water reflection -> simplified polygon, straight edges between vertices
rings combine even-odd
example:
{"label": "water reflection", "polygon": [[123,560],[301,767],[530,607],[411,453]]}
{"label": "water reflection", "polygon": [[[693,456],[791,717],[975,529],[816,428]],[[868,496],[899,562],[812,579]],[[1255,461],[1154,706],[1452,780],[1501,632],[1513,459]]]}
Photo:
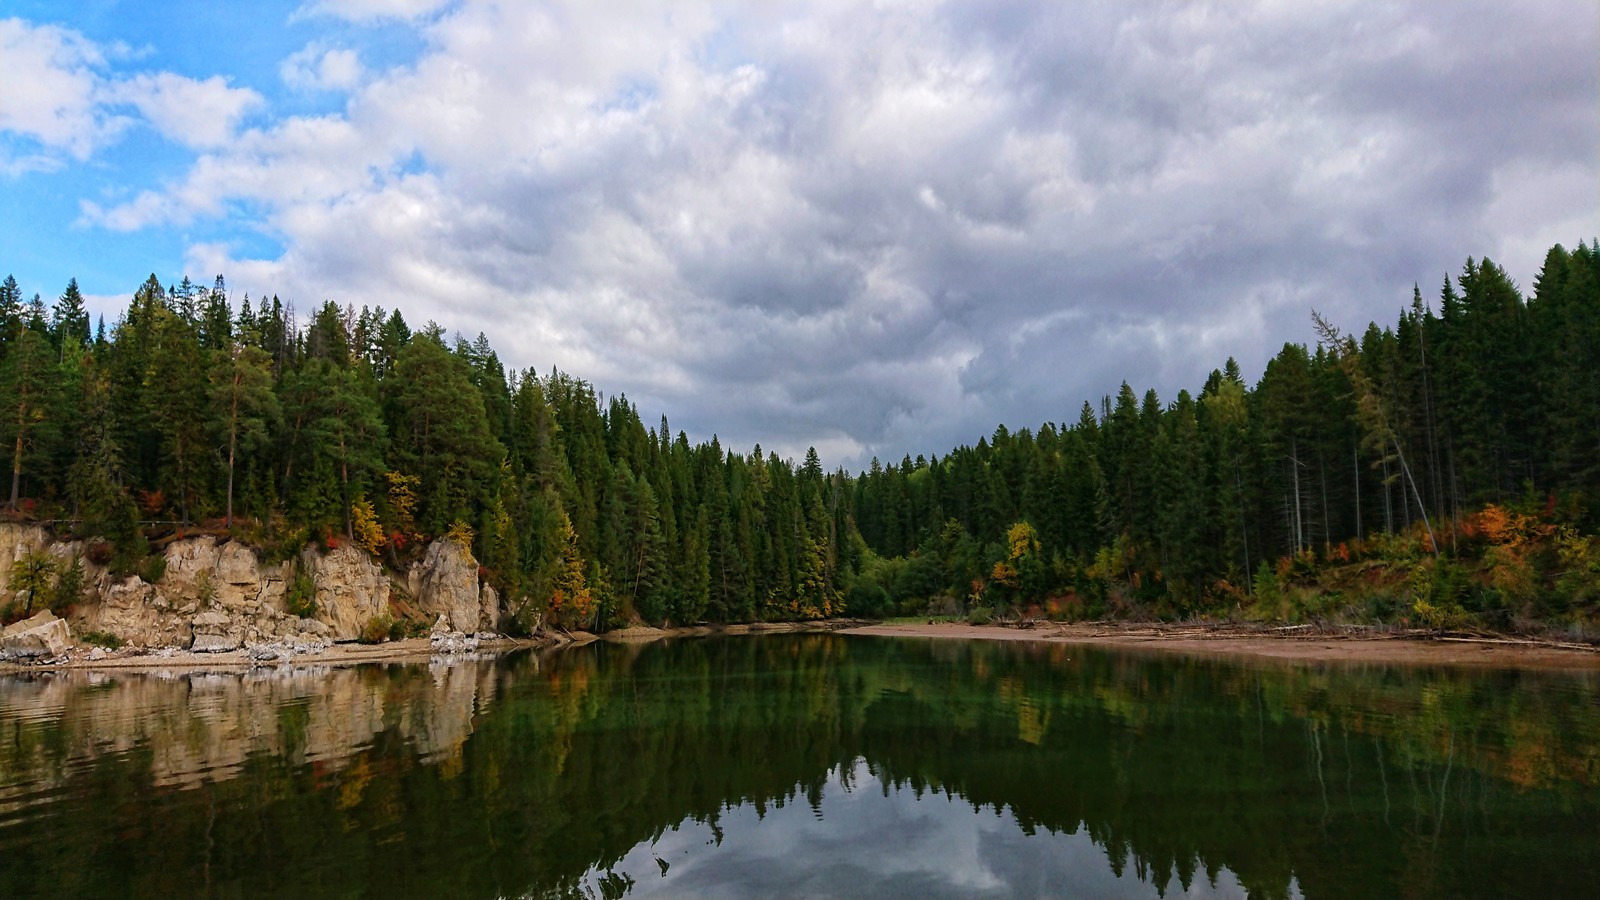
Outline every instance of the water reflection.
{"label": "water reflection", "polygon": [[791,635],[584,648],[494,661],[225,675],[71,673],[0,681],[0,896],[386,896],[855,895],[912,896],[1422,896],[1578,894],[1593,887],[1588,851],[1600,836],[1600,719],[1591,675],[1234,664],[1211,660],[1149,659],[1070,647]]}

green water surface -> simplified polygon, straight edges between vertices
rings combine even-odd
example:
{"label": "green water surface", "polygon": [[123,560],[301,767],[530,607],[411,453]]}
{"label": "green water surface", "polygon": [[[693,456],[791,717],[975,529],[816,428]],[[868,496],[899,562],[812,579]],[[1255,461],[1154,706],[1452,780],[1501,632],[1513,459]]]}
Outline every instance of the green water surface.
{"label": "green water surface", "polygon": [[0,679],[0,897],[761,897],[780,896],[1025,897],[1600,897],[1600,681],[1595,674],[1292,664],[1136,655],[1075,646],[811,634],[678,640],[639,646],[600,644],[542,654],[343,669],[262,669],[250,674],[66,673]]}

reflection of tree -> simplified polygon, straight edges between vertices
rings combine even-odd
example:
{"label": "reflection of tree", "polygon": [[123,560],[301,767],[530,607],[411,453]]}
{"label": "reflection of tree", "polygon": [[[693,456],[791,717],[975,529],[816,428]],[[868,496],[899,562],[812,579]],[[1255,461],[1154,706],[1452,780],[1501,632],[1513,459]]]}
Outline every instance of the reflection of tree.
{"label": "reflection of tree", "polygon": [[[688,820],[716,828],[728,808],[748,802],[758,812],[803,800],[816,808],[830,776],[862,760],[883,785],[1009,810],[1024,829],[1088,833],[1116,867],[1162,885],[1174,874],[1183,886],[1230,868],[1254,896],[1285,896],[1293,879],[1308,896],[1474,893],[1488,883],[1522,895],[1582,892],[1580,867],[1544,865],[1553,826],[1574,837],[1599,834],[1600,732],[1592,683],[1527,674],[1241,666],[1178,658],[1141,659],[1061,646],[895,641],[812,635],[675,642],[641,647],[597,645],[492,665],[408,666],[308,673],[300,680],[117,678],[107,685],[76,678],[0,683],[0,785],[50,785],[83,815],[37,819],[0,787],[0,895],[197,893],[207,872],[212,893],[495,896],[579,890],[583,877],[625,892],[627,875],[603,879],[631,849]],[[4,710],[50,710],[24,725]]]}

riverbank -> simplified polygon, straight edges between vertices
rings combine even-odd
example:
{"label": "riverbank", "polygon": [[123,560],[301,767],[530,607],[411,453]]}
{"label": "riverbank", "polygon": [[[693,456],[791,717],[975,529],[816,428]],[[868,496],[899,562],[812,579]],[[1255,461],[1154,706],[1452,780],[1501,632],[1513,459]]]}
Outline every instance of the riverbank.
{"label": "riverbank", "polygon": [[1110,646],[1141,651],[1265,658],[1296,662],[1340,662],[1394,665],[1442,665],[1496,668],[1587,669],[1600,670],[1600,647],[1503,637],[1448,636],[1430,632],[1382,632],[1374,630],[1319,631],[1309,626],[1269,629],[1256,629],[1223,625],[1208,626],[1104,623],[1080,624],[1042,623],[1027,627],[954,623],[884,623],[842,629],[840,633],[869,636],[1024,641]]}
{"label": "riverbank", "polygon": [[[562,633],[530,638],[499,638],[482,641],[473,652],[480,654],[581,645],[598,641],[634,644],[667,639],[731,635],[831,632],[864,636],[1043,642],[1108,646],[1139,651],[1263,658],[1294,662],[1327,662],[1585,670],[1600,670],[1600,647],[1504,637],[1478,637],[1370,630],[1320,631],[1304,625],[1290,628],[1253,628],[1242,626],[1109,623],[1076,624],[1038,623],[1029,626],[973,625],[962,623],[873,623],[860,620],[826,620],[813,622],[662,628],[635,626],[598,635],[585,632]],[[92,659],[88,648],[75,648],[64,661],[37,664],[0,663],[0,675],[62,670],[152,669],[238,671],[284,662],[335,667],[415,661],[460,654],[441,653],[427,637],[373,644],[341,643],[276,661],[255,660],[245,649],[216,653],[174,649],[111,652]]]}
{"label": "riverbank", "polygon": [[[200,652],[170,648],[155,650],[113,651],[95,658],[89,648],[74,648],[63,661],[22,664],[0,662],[0,675],[33,673],[66,670],[161,669],[176,670],[243,671],[258,667],[284,664],[341,667],[366,664],[425,660],[433,656],[465,655],[440,653],[429,638],[414,638],[375,644],[332,644],[320,649],[268,660],[253,658],[247,649],[218,652]],[[539,648],[574,642],[570,640],[496,638],[480,642],[473,653],[490,654],[525,648]]]}
{"label": "riverbank", "polygon": [[[156,669],[194,671],[241,671],[286,663],[338,667],[424,660],[437,656],[459,656],[463,653],[441,651],[430,638],[414,638],[373,644],[335,643],[319,649],[266,660],[252,657],[248,648],[219,652],[202,652],[175,648],[98,651],[82,646],[74,647],[62,658],[47,662],[27,663],[0,662],[0,675],[69,670]],[[500,637],[481,640],[469,654],[488,655],[523,649],[545,649],[586,644],[598,641],[635,644],[673,638],[757,634],[837,631],[862,626],[863,620],[827,620],[814,622],[749,624],[720,626],[708,625],[667,628],[638,626],[597,634],[582,631],[550,633],[531,638]]]}

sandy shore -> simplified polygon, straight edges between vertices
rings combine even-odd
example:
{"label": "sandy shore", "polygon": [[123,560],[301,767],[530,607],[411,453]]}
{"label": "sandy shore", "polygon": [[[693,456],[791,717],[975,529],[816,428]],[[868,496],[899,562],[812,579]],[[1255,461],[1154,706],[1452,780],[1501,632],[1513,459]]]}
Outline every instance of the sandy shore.
{"label": "sandy shore", "polygon": [[1142,651],[1266,658],[1290,661],[1321,661],[1415,665],[1444,665],[1501,668],[1600,669],[1600,651],[1582,646],[1521,640],[1510,638],[1465,638],[1367,633],[1344,634],[1316,633],[1306,629],[1266,632],[1184,626],[1093,624],[1045,624],[1033,628],[915,623],[869,625],[841,630],[845,634],[942,639],[972,639],[1101,645]]}

